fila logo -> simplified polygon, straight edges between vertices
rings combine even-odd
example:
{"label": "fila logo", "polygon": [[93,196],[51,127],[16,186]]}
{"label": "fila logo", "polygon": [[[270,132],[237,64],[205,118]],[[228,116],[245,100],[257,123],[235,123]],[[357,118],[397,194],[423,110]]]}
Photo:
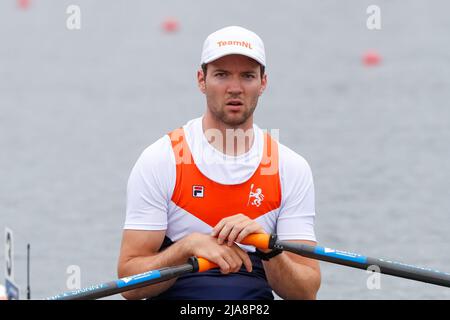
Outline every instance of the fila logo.
{"label": "fila logo", "polygon": [[194,185],[192,188],[192,196],[198,198],[203,198],[204,196],[204,187],[199,185]]}

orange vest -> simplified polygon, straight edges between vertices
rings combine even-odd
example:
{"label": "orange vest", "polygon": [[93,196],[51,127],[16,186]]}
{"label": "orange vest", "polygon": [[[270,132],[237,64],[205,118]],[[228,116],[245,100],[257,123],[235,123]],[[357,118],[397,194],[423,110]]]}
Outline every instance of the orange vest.
{"label": "orange vest", "polygon": [[269,134],[264,133],[264,149],[262,160],[253,175],[245,182],[234,185],[226,185],[218,183],[208,178],[200,171],[195,163],[188,145],[183,128],[179,128],[169,133],[170,138],[176,161],[176,182],[173,194],[171,199],[173,203],[204,222],[213,227],[223,218],[241,213],[252,219],[255,219],[271,211],[278,209],[281,204],[281,185],[278,167],[278,144]]}

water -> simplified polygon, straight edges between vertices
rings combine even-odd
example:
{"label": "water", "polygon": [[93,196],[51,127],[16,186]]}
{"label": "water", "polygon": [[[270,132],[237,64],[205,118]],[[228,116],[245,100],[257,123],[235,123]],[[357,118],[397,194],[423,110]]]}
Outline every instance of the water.
{"label": "water", "polygon": [[[195,80],[203,40],[211,32],[223,26],[236,24],[255,30],[265,41],[268,63],[269,86],[256,111],[256,122],[263,128],[279,128],[281,141],[304,156],[310,163],[315,178],[317,215],[316,232],[321,245],[449,271],[450,214],[450,112],[448,107],[450,74],[449,18],[450,4],[445,1],[377,1],[382,13],[382,31],[369,31],[366,27],[368,1],[348,1],[344,4],[333,1],[284,1],[282,5],[269,1],[228,1],[226,7],[220,1],[169,1],[162,3],[143,1],[75,1],[81,7],[82,27],[79,31],[66,30],[66,9],[73,1],[33,1],[28,11],[18,10],[13,0],[0,3],[0,230],[7,226],[15,231],[16,280],[25,294],[26,272],[26,244],[31,243],[31,263],[32,297],[41,298],[66,290],[67,266],[76,265],[81,268],[81,285],[85,286],[114,279],[124,219],[126,182],[132,166],[143,149],[165,133],[200,115],[204,109],[204,98],[197,88]],[[361,271],[321,262],[323,280],[318,299],[450,299],[449,289],[387,276],[381,277],[381,290],[368,290],[366,284],[368,275]],[[368,68],[361,65],[361,54],[372,47],[384,58],[380,67]],[[176,16],[180,22],[180,32],[173,34],[161,33],[160,23],[167,16]]]}

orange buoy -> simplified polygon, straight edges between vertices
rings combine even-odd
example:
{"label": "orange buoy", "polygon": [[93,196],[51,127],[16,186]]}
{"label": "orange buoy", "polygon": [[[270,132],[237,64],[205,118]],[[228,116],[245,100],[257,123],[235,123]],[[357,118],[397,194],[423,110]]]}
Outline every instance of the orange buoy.
{"label": "orange buoy", "polygon": [[24,10],[28,9],[29,5],[30,7],[31,0],[17,0],[17,4],[19,8]]}
{"label": "orange buoy", "polygon": [[371,50],[364,53],[363,58],[363,64],[367,66],[375,66],[381,63],[381,58],[380,54],[373,50]]}
{"label": "orange buoy", "polygon": [[172,17],[167,17],[162,23],[162,29],[166,32],[171,33],[175,32],[179,30],[179,23],[177,19]]}

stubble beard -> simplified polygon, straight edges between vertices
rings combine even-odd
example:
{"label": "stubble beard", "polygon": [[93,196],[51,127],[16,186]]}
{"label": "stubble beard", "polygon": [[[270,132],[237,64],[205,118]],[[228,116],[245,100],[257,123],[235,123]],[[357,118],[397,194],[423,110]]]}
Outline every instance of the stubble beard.
{"label": "stubble beard", "polygon": [[240,113],[230,111],[226,111],[226,105],[219,107],[209,104],[208,108],[216,120],[217,120],[232,128],[238,127],[242,125],[252,116],[257,105],[257,100],[248,108],[244,108]]}

